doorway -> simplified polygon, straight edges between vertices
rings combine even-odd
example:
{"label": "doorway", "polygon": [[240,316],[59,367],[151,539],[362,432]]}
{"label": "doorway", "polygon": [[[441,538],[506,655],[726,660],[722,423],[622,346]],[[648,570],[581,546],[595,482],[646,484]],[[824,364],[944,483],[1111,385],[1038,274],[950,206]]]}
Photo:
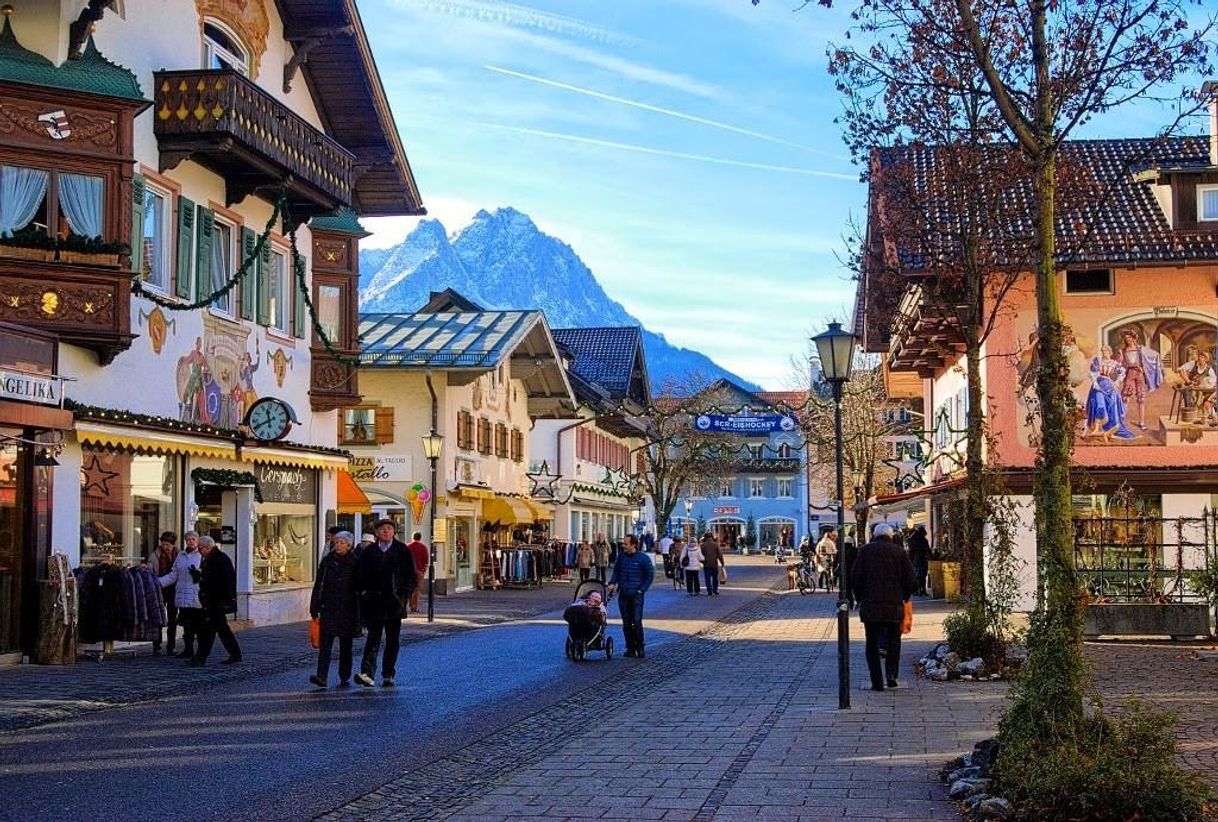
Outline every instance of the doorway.
{"label": "doorway", "polygon": [[733,550],[739,547],[739,541],[743,533],[745,524],[743,520],[735,519],[713,519],[708,524],[709,529],[720,545],[726,550]]}

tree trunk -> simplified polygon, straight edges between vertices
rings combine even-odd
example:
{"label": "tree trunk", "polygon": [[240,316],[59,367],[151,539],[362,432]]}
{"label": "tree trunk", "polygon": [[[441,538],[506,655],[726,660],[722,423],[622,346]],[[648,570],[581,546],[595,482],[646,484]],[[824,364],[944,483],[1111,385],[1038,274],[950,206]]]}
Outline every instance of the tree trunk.
{"label": "tree trunk", "polygon": [[987,484],[983,459],[985,432],[985,403],[982,388],[980,342],[969,328],[966,333],[967,395],[969,404],[966,439],[966,492],[963,553],[966,608],[977,624],[982,624],[985,616],[985,529],[988,516]]}

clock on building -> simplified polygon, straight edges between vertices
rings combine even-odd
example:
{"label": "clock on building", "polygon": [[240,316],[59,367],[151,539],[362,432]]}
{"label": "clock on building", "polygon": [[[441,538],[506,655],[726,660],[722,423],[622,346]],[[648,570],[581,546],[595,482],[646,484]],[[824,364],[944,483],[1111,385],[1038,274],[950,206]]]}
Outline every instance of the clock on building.
{"label": "clock on building", "polygon": [[265,442],[282,440],[290,431],[293,424],[299,421],[292,407],[281,399],[266,397],[255,401],[247,411],[244,422],[254,439]]}

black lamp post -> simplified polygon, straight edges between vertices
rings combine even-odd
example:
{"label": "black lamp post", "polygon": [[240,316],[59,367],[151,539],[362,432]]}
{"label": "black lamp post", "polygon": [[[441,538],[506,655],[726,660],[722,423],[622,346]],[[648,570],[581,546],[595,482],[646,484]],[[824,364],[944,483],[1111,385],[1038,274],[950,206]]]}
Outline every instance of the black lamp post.
{"label": "black lamp post", "polygon": [[687,527],[690,529],[691,537],[696,540],[697,539],[696,528],[692,525],[691,520],[692,511],[694,506],[693,500],[688,497],[684,500],[685,520],[682,529],[683,538]]}
{"label": "black lamp post", "polygon": [[435,533],[437,482],[437,463],[442,451],[444,437],[433,428],[430,433],[422,437],[424,453],[430,464],[431,481],[430,486],[431,492],[429,526],[429,555],[427,605],[427,622],[434,622],[434,593],[436,550],[435,546],[436,542]]}
{"label": "black lamp post", "polygon": [[[855,337],[837,322],[830,322],[827,330],[813,337],[824,378],[831,386],[834,404],[837,510],[839,533],[844,529],[844,503],[842,405],[843,385],[850,379],[853,362]],[[837,609],[839,686],[839,709],[850,709],[849,632],[849,613],[845,593],[847,584],[844,561],[839,561],[838,598]]]}

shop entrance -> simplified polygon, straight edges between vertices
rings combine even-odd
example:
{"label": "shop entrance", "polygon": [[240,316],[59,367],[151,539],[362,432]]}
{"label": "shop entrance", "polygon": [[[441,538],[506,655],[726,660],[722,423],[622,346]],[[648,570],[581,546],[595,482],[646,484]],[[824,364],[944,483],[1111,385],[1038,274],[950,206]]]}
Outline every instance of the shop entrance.
{"label": "shop entrance", "polygon": [[777,548],[791,549],[794,545],[794,535],[795,521],[792,519],[776,517],[770,517],[759,521],[759,541],[760,549],[764,552],[771,553]]}
{"label": "shop entrance", "polygon": [[475,583],[475,576],[474,553],[471,549],[471,540],[473,524],[472,518],[466,517],[453,517],[450,521],[451,532],[450,539],[455,559],[455,570],[456,586],[458,590],[472,588]]}
{"label": "shop entrance", "polygon": [[744,532],[745,521],[738,519],[721,519],[713,519],[708,523],[709,529],[721,546],[725,549],[733,550],[739,547],[739,541]]}
{"label": "shop entrance", "polygon": [[31,445],[7,439],[33,433],[0,429],[0,654],[32,653],[35,645],[39,602],[37,579],[45,573],[45,564],[49,551],[49,518],[50,500],[48,467],[36,465]]}

